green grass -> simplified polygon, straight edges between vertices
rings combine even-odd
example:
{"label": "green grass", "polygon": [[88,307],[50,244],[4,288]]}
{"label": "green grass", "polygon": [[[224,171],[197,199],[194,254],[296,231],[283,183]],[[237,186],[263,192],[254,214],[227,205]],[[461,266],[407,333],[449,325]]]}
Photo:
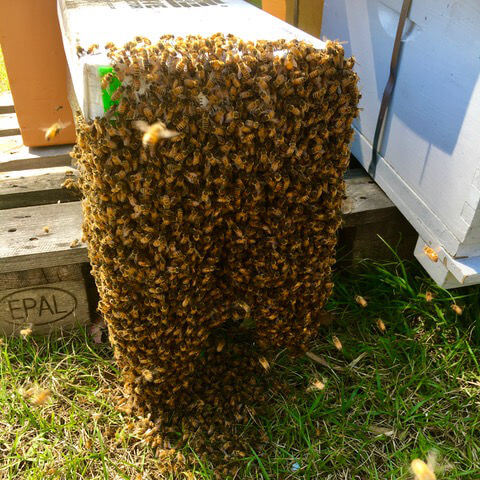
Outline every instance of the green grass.
{"label": "green grass", "polygon": [[[321,332],[321,338],[311,351],[327,361],[330,367],[325,367],[304,357],[293,360],[279,353],[275,367],[291,386],[290,390],[273,398],[269,411],[249,426],[268,438],[268,447],[263,451],[252,451],[246,462],[242,479],[410,479],[409,464],[414,457],[425,458],[431,449],[440,452],[438,479],[479,479],[480,464],[480,301],[478,287],[449,292],[436,288],[417,265],[397,263],[363,263],[357,270],[339,273],[329,308],[335,313],[336,323]],[[117,373],[109,346],[94,345],[83,331],[65,339],[5,339],[0,349],[0,479],[147,479],[164,478],[158,469],[159,461],[148,447],[127,428],[131,418],[112,407],[114,398],[118,394]],[[50,401],[35,407],[26,394],[32,386],[52,390]],[[191,478],[214,479],[209,465],[199,465]],[[456,316],[450,307],[455,302],[465,308],[462,316]],[[354,300],[355,294],[364,296],[369,304],[363,309]],[[343,349],[339,352],[331,342],[334,334],[342,341]],[[311,390],[311,384],[318,379],[325,384],[324,390]],[[433,302],[426,302],[424,294],[428,289],[437,295]],[[376,322],[380,317],[388,329],[382,334]]]}
{"label": "green grass", "polygon": [[10,90],[7,74],[2,51],[0,47],[0,93]]}

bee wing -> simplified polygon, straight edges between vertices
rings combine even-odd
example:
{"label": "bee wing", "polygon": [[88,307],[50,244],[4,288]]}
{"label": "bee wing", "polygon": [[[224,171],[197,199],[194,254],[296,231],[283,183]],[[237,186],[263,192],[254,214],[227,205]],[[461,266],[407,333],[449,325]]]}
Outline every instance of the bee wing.
{"label": "bee wing", "polygon": [[159,134],[161,138],[172,138],[177,136],[180,135],[180,132],[174,131],[175,130],[164,129]]}
{"label": "bee wing", "polygon": [[67,127],[72,123],[70,122],[60,122],[59,120],[58,125],[61,129],[63,129]]}
{"label": "bee wing", "polygon": [[133,122],[134,127],[143,132],[145,132],[148,130],[149,126],[146,121],[138,120]]}

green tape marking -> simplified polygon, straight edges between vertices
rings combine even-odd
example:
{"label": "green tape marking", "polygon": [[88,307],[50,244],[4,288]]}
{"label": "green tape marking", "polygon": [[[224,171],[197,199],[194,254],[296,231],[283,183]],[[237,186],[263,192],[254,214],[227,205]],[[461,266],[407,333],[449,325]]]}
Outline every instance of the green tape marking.
{"label": "green tape marking", "polygon": [[98,71],[101,78],[108,73],[113,73],[114,77],[106,89],[102,89],[102,100],[105,113],[114,105],[116,105],[120,102],[117,100],[112,100],[111,95],[120,87],[121,83],[115,75],[113,68],[110,66],[101,66],[103,67],[98,67]]}

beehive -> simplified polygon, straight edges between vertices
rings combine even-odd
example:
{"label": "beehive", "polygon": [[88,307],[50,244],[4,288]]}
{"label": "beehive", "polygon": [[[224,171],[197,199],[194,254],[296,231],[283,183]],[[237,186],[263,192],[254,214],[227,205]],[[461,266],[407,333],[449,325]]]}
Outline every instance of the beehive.
{"label": "beehive", "polygon": [[[476,53],[475,43],[480,37],[480,11],[479,2],[468,0],[453,4],[447,0],[412,2],[402,36],[402,51],[398,65],[395,90],[389,106],[375,164],[372,160],[372,145],[383,93],[390,74],[390,63],[402,2],[391,0],[344,0],[325,3],[322,31],[327,37],[345,40],[345,50],[358,60],[357,70],[363,85],[362,112],[354,126],[356,132],[351,151],[364,167],[373,173],[376,181],[419,234],[415,255],[434,280],[446,289],[480,283],[480,159],[477,140],[480,127],[480,101],[479,64],[474,60]],[[439,261],[432,261],[424,252],[425,247],[434,249]]]}

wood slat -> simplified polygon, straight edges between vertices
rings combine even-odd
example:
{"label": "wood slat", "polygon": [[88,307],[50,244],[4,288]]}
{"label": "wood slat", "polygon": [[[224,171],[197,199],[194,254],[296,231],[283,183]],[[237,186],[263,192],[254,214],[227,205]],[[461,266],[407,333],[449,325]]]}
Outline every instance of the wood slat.
{"label": "wood slat", "polygon": [[4,92],[0,93],[0,114],[13,113],[15,112],[15,110],[12,96],[10,91],[6,92]]}
{"label": "wood slat", "polygon": [[25,170],[0,173],[0,210],[13,208],[56,203],[59,201],[63,202],[67,202],[79,200],[79,196],[75,194],[70,190],[61,187],[66,178],[74,178],[78,175],[78,171],[70,167],[63,166],[49,168]]}
{"label": "wood slat", "polygon": [[342,213],[344,214],[343,227],[349,227],[384,221],[388,219],[391,214],[397,210],[393,203],[372,179],[366,173],[363,169],[354,169],[348,171],[345,177],[346,189],[346,197],[342,206]]}
{"label": "wood slat", "polygon": [[[5,272],[77,263],[88,261],[85,243],[73,249],[69,246],[74,239],[81,239],[81,229],[82,215],[80,202],[56,204],[7,209],[2,212],[3,221],[0,233],[0,273]],[[379,220],[375,215],[375,210],[382,212],[389,212],[389,216],[396,210],[382,191],[363,173],[350,174],[346,181],[349,196],[344,204],[344,226],[351,227],[365,220],[372,222]],[[49,234],[43,231],[44,226],[49,226]]]}
{"label": "wood slat", "polygon": [[15,135],[20,134],[20,130],[18,122],[15,113],[5,113],[0,115],[0,137]]}
{"label": "wood slat", "polygon": [[4,172],[21,170],[45,168],[71,165],[71,158],[69,154],[72,149],[72,145],[63,145],[48,147],[25,147],[21,142],[21,136],[16,137],[10,137],[2,138],[0,142],[0,172]]}
{"label": "wood slat", "polygon": [[[2,212],[2,222],[0,232],[0,273],[87,262],[88,260],[85,244],[80,243],[80,247],[70,248],[71,243],[75,239],[81,240],[82,233],[81,229],[82,215],[80,202],[65,203],[8,209]],[[45,233],[43,227],[49,226],[49,233]]]}

